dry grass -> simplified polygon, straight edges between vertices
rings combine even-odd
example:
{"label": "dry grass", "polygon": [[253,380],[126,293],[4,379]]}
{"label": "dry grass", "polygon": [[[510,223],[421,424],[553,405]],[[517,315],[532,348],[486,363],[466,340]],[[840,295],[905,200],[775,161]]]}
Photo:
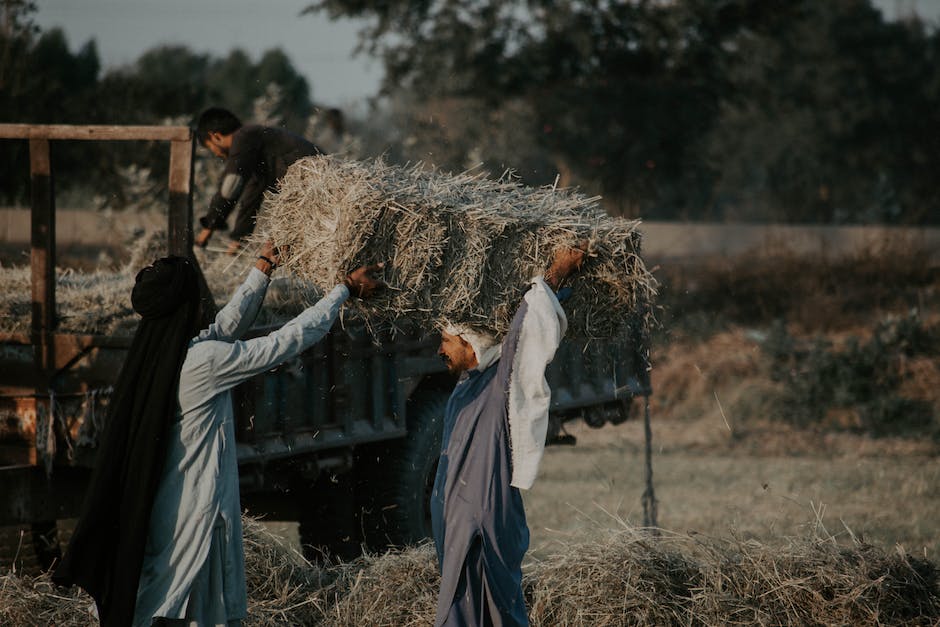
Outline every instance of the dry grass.
{"label": "dry grass", "polygon": [[[522,578],[532,625],[774,625],[781,624],[830,625],[934,625],[940,618],[938,572],[932,561],[855,542],[840,544],[824,533],[800,539],[787,539],[770,546],[751,540],[675,534],[653,535],[648,531],[623,525],[597,540],[567,544],[546,559],[529,561]],[[348,564],[313,566],[265,531],[257,521],[245,519],[246,566],[249,589],[248,625],[429,625],[433,620],[439,583],[436,561],[430,545],[362,558]],[[0,623],[22,625],[86,625],[92,621],[89,596],[53,587],[46,575],[32,577],[10,573],[0,576]]]}
{"label": "dry grass", "polygon": [[[56,275],[56,308],[60,332],[102,334],[132,335],[138,320],[129,300],[137,271],[166,253],[166,232],[159,230],[146,233],[135,240],[130,249],[130,261],[116,270],[79,271],[74,269],[58,269]],[[314,286],[291,275],[279,272],[272,280],[263,306],[256,323],[263,325],[284,322],[317,301],[321,294]],[[29,333],[31,310],[30,271],[28,266],[0,267],[0,292],[5,296],[0,305],[0,332]],[[217,304],[222,307],[246,277],[254,262],[254,254],[246,251],[235,257],[196,249],[195,253]]]}
{"label": "dry grass", "polygon": [[902,554],[888,553],[868,545],[841,546],[827,539],[794,539],[773,548],[754,541],[668,534],[655,539],[642,530],[626,528],[601,541],[571,547],[532,567],[526,579],[532,625],[736,625],[823,624],[830,625],[933,624],[940,616],[936,568],[931,562]]}
{"label": "dry grass", "polygon": [[283,267],[326,291],[357,266],[385,261],[384,278],[390,288],[378,297],[354,305],[372,326],[394,328],[408,322],[426,326],[448,320],[500,335],[506,331],[527,280],[545,271],[556,249],[587,239],[593,254],[573,284],[574,295],[567,306],[571,334],[586,337],[610,337],[632,319],[646,316],[646,306],[655,294],[655,282],[641,260],[639,222],[608,217],[600,208],[596,198],[586,198],[570,190],[525,188],[507,176],[496,181],[479,174],[450,175],[417,167],[405,168],[389,165],[380,160],[359,162],[326,157],[309,157],[294,163],[280,182],[280,193],[267,197],[254,237],[259,242],[269,238],[283,250]]}
{"label": "dry grass", "polygon": [[[390,287],[377,298],[352,304],[374,329],[417,323],[425,328],[444,319],[501,334],[506,330],[528,279],[544,271],[556,248],[588,239],[593,254],[573,284],[573,295],[566,305],[572,335],[607,337],[644,318],[656,284],[639,257],[640,237],[638,222],[609,218],[598,208],[597,199],[584,198],[568,190],[528,189],[509,180],[493,181],[476,175],[451,176],[389,166],[380,161],[365,163],[315,157],[296,163],[282,182],[281,194],[268,197],[255,239],[272,238],[284,251],[281,270],[272,284],[258,323],[281,323],[304,309],[359,264],[387,261],[384,277]],[[60,332],[131,334],[137,322],[129,300],[136,272],[166,252],[166,233],[157,231],[140,235],[130,245],[129,262],[119,269],[84,272],[69,269],[57,271],[57,312]],[[23,266],[0,269],[0,290],[6,297],[0,307],[0,332],[28,332],[31,306],[29,269]],[[253,246],[234,258],[201,250],[194,251],[218,303],[223,305],[254,263]]]}

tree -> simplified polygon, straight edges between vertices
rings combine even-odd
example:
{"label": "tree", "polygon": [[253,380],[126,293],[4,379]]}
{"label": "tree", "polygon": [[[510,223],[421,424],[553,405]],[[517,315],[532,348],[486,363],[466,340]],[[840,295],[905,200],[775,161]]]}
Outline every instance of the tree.
{"label": "tree", "polygon": [[836,221],[921,220],[937,212],[937,193],[924,173],[935,167],[936,133],[925,131],[937,118],[936,38],[917,23],[887,23],[869,0],[696,0],[609,2],[594,0],[460,0],[368,3],[357,0],[321,0],[307,9],[339,17],[372,18],[361,34],[360,50],[382,57],[385,65],[384,92],[407,91],[423,115],[456,98],[497,120],[499,111],[527,109],[529,138],[572,182],[604,194],[613,210],[652,217],[674,217]]}
{"label": "tree", "polygon": [[[35,3],[11,0],[5,4],[0,39],[0,86],[0,119],[10,122],[46,123],[64,121],[81,122],[85,104],[94,90],[100,66],[96,47],[93,41],[89,41],[73,54],[62,31],[57,28],[41,34],[29,17],[35,10]],[[0,191],[8,202],[23,202],[29,191],[29,168],[28,149],[24,141],[5,141],[0,144]],[[81,147],[67,145],[58,147],[53,156],[56,167],[67,171],[86,160]],[[71,112],[76,117],[63,119],[62,110]]]}
{"label": "tree", "polygon": [[924,201],[935,206],[926,187],[918,183],[918,171],[936,159],[932,136],[923,132],[925,120],[937,120],[937,97],[927,89],[937,70],[921,24],[885,23],[880,13],[866,1],[836,0],[824,3],[804,2],[794,4],[799,8],[786,17],[757,22],[733,39],[737,52],[727,70],[729,96],[723,99],[721,117],[707,140],[708,158],[723,165],[716,181],[716,198],[739,217],[814,222],[917,222],[926,218]]}
{"label": "tree", "polygon": [[[201,110],[211,105],[227,106],[249,122],[256,101],[273,92],[278,93],[278,118],[302,132],[311,109],[308,85],[281,50],[268,50],[256,64],[243,52],[237,49],[221,59],[194,52],[184,46],[160,46],[144,52],[132,65],[111,70],[99,78],[100,66],[95,41],[91,40],[72,53],[61,29],[40,32],[27,18],[36,9],[32,3],[9,0],[0,35],[0,49],[3,53],[0,69],[0,120],[19,123],[136,124],[190,123]],[[85,197],[93,194],[115,207],[125,204],[123,171],[148,172],[157,194],[165,194],[169,147],[163,142],[57,142],[52,153],[59,191],[87,187]],[[28,150],[24,141],[6,141],[0,144],[0,190],[10,202],[25,202],[29,188]]]}

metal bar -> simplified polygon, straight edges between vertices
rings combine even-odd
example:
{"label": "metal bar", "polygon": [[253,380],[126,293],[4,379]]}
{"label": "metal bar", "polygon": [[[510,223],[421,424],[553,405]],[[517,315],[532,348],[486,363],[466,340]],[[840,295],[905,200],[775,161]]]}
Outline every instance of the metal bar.
{"label": "metal bar", "polygon": [[168,141],[188,141],[192,131],[186,126],[120,126],[98,125],[42,125],[20,124],[0,124],[0,139],[83,140],[145,140]]}
{"label": "metal bar", "polygon": [[54,184],[51,165],[49,142],[44,140],[30,140],[31,208],[31,248],[32,320],[31,329],[33,333],[51,332],[55,324],[55,219]]}
{"label": "metal bar", "polygon": [[189,136],[183,140],[171,140],[169,174],[168,248],[168,254],[184,256],[191,253],[193,245],[193,234],[192,230],[193,218],[192,189],[194,144]]}
{"label": "metal bar", "polygon": [[649,397],[648,394],[645,398],[644,424],[645,446],[645,489],[642,496],[643,509],[644,513],[644,527],[652,530],[654,535],[659,535],[657,515],[657,501],[655,495],[653,483],[652,456],[652,435],[651,430]]}

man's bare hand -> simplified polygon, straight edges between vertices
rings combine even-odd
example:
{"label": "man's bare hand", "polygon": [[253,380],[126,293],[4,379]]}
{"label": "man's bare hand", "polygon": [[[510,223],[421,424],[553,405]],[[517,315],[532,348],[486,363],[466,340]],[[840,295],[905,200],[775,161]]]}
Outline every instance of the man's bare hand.
{"label": "man's bare hand", "polygon": [[545,274],[545,281],[556,291],[566,279],[574,272],[580,269],[587,254],[588,248],[588,240],[582,240],[577,247],[566,246],[557,250],[554,255],[551,266]]}
{"label": "man's bare hand", "polygon": [[258,256],[255,267],[270,276],[279,263],[279,251],[269,239],[259,248]]}
{"label": "man's bare hand", "polygon": [[360,298],[367,298],[373,294],[375,290],[379,289],[385,286],[384,282],[369,275],[376,272],[384,267],[384,263],[367,266],[363,266],[348,274],[344,281],[351,294]]}
{"label": "man's bare hand", "polygon": [[194,242],[196,246],[202,247],[202,248],[206,247],[213,233],[213,230],[208,228],[203,228],[196,237]]}
{"label": "man's bare hand", "polygon": [[280,264],[279,251],[275,246],[271,240],[267,240],[261,247],[258,254],[271,260],[275,264]]}

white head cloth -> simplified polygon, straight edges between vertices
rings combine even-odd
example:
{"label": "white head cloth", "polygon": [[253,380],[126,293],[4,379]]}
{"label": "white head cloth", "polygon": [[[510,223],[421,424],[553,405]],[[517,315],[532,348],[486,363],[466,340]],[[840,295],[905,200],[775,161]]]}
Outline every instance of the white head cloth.
{"label": "white head cloth", "polygon": [[497,342],[496,338],[488,334],[475,331],[464,325],[447,324],[444,329],[448,334],[460,337],[469,343],[474,351],[478,364],[475,368],[475,370],[483,371],[498,359],[501,351],[501,344]]}

